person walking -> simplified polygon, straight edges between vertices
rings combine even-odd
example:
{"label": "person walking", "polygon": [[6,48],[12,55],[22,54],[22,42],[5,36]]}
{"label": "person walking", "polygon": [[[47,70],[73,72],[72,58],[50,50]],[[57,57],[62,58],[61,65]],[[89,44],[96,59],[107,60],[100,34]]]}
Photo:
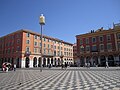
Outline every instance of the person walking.
{"label": "person walking", "polygon": [[63,68],[63,63],[61,66],[62,70]]}
{"label": "person walking", "polygon": [[16,64],[14,64],[14,71],[16,71]]}
{"label": "person walking", "polygon": [[108,61],[106,61],[106,68],[109,68]]}

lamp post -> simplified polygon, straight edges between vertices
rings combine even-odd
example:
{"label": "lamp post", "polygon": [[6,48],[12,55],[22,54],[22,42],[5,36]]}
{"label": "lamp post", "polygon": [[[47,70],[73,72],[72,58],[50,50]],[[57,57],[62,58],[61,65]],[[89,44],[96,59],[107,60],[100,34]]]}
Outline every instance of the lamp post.
{"label": "lamp post", "polygon": [[43,25],[45,25],[45,18],[42,13],[40,17],[39,19],[40,19],[39,23],[41,26],[41,36],[40,34],[41,40],[41,61],[40,66],[40,70],[42,73],[42,33]]}

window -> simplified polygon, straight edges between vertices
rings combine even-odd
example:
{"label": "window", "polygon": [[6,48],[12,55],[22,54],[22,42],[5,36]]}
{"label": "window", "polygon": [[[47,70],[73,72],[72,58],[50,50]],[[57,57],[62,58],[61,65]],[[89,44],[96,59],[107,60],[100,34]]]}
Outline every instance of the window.
{"label": "window", "polygon": [[26,44],[30,44],[30,40],[26,40]]}
{"label": "window", "polygon": [[14,48],[12,48],[12,53],[14,53]]}
{"label": "window", "polygon": [[44,49],[44,54],[46,54],[46,49]]}
{"label": "window", "polygon": [[104,50],[104,45],[102,43],[100,46],[100,50]]}
{"label": "window", "polygon": [[40,42],[40,48],[42,46]]}
{"label": "window", "polygon": [[59,49],[60,49],[59,45],[58,48]]}
{"label": "window", "polygon": [[37,46],[37,42],[34,42],[34,46]]}
{"label": "window", "polygon": [[14,39],[14,36],[11,36],[12,39]]}
{"label": "window", "polygon": [[90,46],[86,46],[86,51],[90,51]]}
{"label": "window", "polygon": [[67,50],[68,52],[68,47]]}
{"label": "window", "polygon": [[86,38],[86,44],[89,44],[89,40],[90,39]]}
{"label": "window", "polygon": [[103,42],[103,36],[100,36],[99,39],[100,42]]}
{"label": "window", "polygon": [[54,51],[54,56],[56,56],[56,51]]}
{"label": "window", "polygon": [[66,56],[66,52],[64,52],[65,57]]}
{"label": "window", "polygon": [[12,52],[11,51],[9,47],[8,49],[8,53]]}
{"label": "window", "polygon": [[20,43],[20,39],[18,39],[17,42],[18,45]]}
{"label": "window", "polygon": [[58,50],[58,55],[59,57],[60,53]]}
{"label": "window", "polygon": [[37,35],[34,35],[34,38],[37,39]]}
{"label": "window", "polygon": [[94,36],[92,39],[92,43],[95,43],[96,42],[96,38]]}
{"label": "window", "polygon": [[26,33],[26,36],[29,37],[30,37],[30,33]]}
{"label": "window", "polygon": [[84,46],[82,46],[84,45],[80,46],[80,51],[83,52],[84,50]]}
{"label": "window", "polygon": [[117,39],[120,39],[120,33],[117,34]]}
{"label": "window", "polygon": [[20,51],[20,46],[17,46],[17,51]]}
{"label": "window", "polygon": [[50,50],[48,50],[48,54],[50,54]]}
{"label": "window", "polygon": [[30,48],[28,47],[26,47],[26,51],[29,52],[30,50]]}
{"label": "window", "polygon": [[83,44],[83,42],[81,38],[80,40],[80,44]]}
{"label": "window", "polygon": [[37,48],[34,48],[34,53],[37,53]]}
{"label": "window", "polygon": [[44,38],[44,41],[46,41],[46,38]]}
{"label": "window", "polygon": [[50,45],[48,43],[48,48],[50,48]]}
{"label": "window", "polygon": [[18,34],[17,33],[16,38],[19,38],[20,36],[20,34]]}
{"label": "window", "polygon": [[66,51],[66,48],[64,48],[64,51]]}
{"label": "window", "polygon": [[107,49],[110,50],[112,49],[112,44],[110,43],[107,44]]}
{"label": "window", "polygon": [[54,49],[56,49],[56,46],[54,46]]}
{"label": "window", "polygon": [[46,44],[44,44],[44,47],[46,47]]}
{"label": "window", "polygon": [[111,36],[109,35],[107,35],[107,41],[110,41],[111,40]]}
{"label": "window", "polygon": [[93,53],[95,51],[97,51],[97,49],[96,45],[93,45],[92,48]]}

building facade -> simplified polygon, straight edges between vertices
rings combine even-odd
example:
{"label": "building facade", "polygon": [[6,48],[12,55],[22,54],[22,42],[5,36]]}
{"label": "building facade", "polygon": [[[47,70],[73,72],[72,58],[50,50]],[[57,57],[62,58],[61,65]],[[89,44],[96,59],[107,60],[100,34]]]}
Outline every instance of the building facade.
{"label": "building facade", "polygon": [[76,66],[79,62],[77,61],[80,61],[76,59],[78,59],[77,56],[77,44],[75,42],[73,45],[73,57],[74,63]]}
{"label": "building facade", "polygon": [[63,62],[63,64],[67,63],[69,65],[73,63],[73,44],[58,39],[43,35],[42,44],[42,54],[43,59],[41,61],[41,51],[40,49],[41,45],[40,34],[33,32],[29,30],[20,30],[18,31],[17,31],[7,35],[0,38],[0,66],[1,66],[3,62],[9,62],[13,64],[16,63],[17,68],[26,68],[31,67],[29,68],[35,67],[39,67],[41,64],[41,62],[43,66],[48,66],[50,63],[53,66],[60,66]]}
{"label": "building facade", "polygon": [[76,36],[77,44],[77,54],[78,62],[79,60],[81,66],[85,66],[86,63],[90,63],[91,66],[96,66],[94,65],[100,66],[104,66],[106,65],[106,61],[108,62],[109,66],[116,66],[120,65],[120,24],[114,24],[112,29],[110,28],[109,30],[105,30],[102,28],[95,31],[91,30],[91,32],[89,33],[84,34],[80,35],[78,35]]}

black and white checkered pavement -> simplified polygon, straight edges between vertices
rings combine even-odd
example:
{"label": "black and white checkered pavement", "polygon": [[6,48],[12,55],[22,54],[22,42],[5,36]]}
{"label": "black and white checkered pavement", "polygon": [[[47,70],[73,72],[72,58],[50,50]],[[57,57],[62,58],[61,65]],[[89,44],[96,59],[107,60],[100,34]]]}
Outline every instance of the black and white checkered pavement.
{"label": "black and white checkered pavement", "polygon": [[69,68],[71,69],[63,70],[43,70],[41,73],[40,70],[29,70],[17,70],[16,72],[12,71],[5,73],[0,72],[0,90],[120,90],[120,69],[111,69],[113,70],[105,69],[100,70],[82,69],[78,69],[80,70],[73,68],[75,69]]}

